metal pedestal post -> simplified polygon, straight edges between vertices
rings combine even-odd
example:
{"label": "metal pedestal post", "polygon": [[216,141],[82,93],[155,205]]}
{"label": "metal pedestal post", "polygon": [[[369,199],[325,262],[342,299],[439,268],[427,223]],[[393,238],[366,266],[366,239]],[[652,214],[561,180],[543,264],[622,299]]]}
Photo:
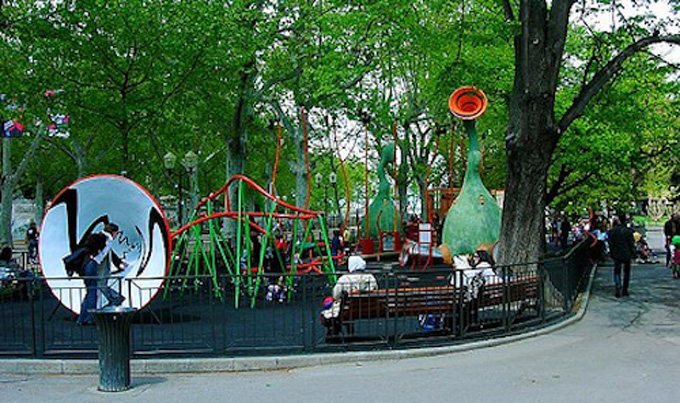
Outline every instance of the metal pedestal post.
{"label": "metal pedestal post", "polygon": [[99,351],[98,356],[99,360],[100,376],[99,390],[110,392],[124,391],[130,388],[130,338],[131,320],[138,309],[119,307],[110,307],[92,311],[99,335]]}

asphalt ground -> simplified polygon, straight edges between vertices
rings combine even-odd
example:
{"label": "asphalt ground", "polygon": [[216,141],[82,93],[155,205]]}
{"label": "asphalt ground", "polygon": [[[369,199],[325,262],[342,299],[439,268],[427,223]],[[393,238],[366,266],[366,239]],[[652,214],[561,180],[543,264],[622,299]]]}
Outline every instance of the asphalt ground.
{"label": "asphalt ground", "polygon": [[[282,402],[296,401],[353,402],[473,401],[478,402],[676,402],[680,392],[680,280],[673,280],[664,265],[634,265],[629,297],[615,298],[613,294],[611,263],[598,268],[585,317],[572,325],[545,335],[497,346],[429,357],[403,359],[359,360],[348,363],[275,371],[148,375],[133,377],[132,390],[116,393],[97,392],[97,375],[45,376],[0,375],[0,399],[4,402],[140,401],[175,402],[197,401]],[[658,234],[649,233],[650,244],[658,249]]]}

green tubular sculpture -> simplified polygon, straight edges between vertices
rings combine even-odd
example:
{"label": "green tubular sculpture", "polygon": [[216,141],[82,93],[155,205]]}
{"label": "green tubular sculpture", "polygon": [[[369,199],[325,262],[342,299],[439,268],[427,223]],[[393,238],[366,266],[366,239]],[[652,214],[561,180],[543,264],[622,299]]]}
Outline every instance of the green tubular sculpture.
{"label": "green tubular sculpture", "polygon": [[464,120],[464,125],[469,139],[468,162],[462,190],[447,214],[443,229],[443,243],[449,250],[451,256],[469,253],[473,253],[485,244],[493,244],[499,239],[501,223],[501,210],[496,201],[483,184],[479,172],[481,158],[475,121],[486,110],[487,100],[483,92],[473,87],[462,87],[453,93],[449,101],[449,108],[454,115]]}
{"label": "green tubular sculpture", "polygon": [[[379,186],[377,195],[370,204],[368,217],[370,221],[368,225],[369,235],[370,238],[377,241],[379,237],[379,230],[383,232],[393,232],[399,229],[394,228],[395,219],[394,219],[396,213],[397,217],[396,223],[401,223],[398,210],[396,211],[390,184],[387,179],[386,170],[387,164],[395,164],[395,145],[389,142],[380,153],[381,159],[377,169],[379,180]],[[366,219],[364,217],[363,230],[365,235],[367,223]]]}

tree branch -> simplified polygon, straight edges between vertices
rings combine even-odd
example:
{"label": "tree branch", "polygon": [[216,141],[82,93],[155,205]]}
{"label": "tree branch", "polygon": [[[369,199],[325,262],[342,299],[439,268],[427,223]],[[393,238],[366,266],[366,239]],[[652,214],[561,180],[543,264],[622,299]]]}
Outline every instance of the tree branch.
{"label": "tree branch", "polygon": [[621,70],[624,62],[629,58],[639,51],[653,44],[660,43],[664,43],[680,44],[680,36],[654,36],[644,38],[630,45],[599,70],[588,84],[582,88],[580,92],[574,100],[572,104],[560,120],[557,127],[557,135],[559,136],[567,130],[573,121],[579,117],[583,112],[585,108],[592,99],[603,87],[608,82]]}
{"label": "tree branch", "polygon": [[568,168],[563,164],[560,168],[560,172],[557,179],[553,183],[548,192],[546,196],[546,205],[549,205],[556,197],[560,193],[560,189],[564,183],[566,179],[574,170]]}
{"label": "tree branch", "polygon": [[25,154],[17,168],[11,176],[11,183],[12,189],[15,187],[19,179],[27,167],[29,162],[33,157],[38,147],[46,129],[44,128],[36,131],[36,135],[31,144],[28,150]]}
{"label": "tree branch", "polygon": [[501,0],[504,12],[505,20],[509,22],[515,20],[515,18],[513,10],[509,0]]}

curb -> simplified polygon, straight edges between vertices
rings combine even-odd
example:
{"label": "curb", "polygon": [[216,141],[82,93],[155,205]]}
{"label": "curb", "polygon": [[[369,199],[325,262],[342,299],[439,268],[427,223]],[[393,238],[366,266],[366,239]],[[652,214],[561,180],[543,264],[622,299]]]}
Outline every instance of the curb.
{"label": "curb", "polygon": [[[587,289],[577,300],[575,305],[579,306],[577,313],[558,323],[539,329],[525,333],[451,346],[378,351],[325,353],[276,357],[260,357],[177,359],[147,359],[131,360],[131,372],[136,375],[147,374],[198,373],[232,372],[281,370],[327,365],[429,357],[456,353],[497,346],[548,334],[566,327],[581,320],[585,314],[588,304],[594,278],[598,268],[596,264],[592,269]],[[94,375],[99,373],[98,360],[33,359],[2,359],[0,363],[0,373],[23,375]]]}

